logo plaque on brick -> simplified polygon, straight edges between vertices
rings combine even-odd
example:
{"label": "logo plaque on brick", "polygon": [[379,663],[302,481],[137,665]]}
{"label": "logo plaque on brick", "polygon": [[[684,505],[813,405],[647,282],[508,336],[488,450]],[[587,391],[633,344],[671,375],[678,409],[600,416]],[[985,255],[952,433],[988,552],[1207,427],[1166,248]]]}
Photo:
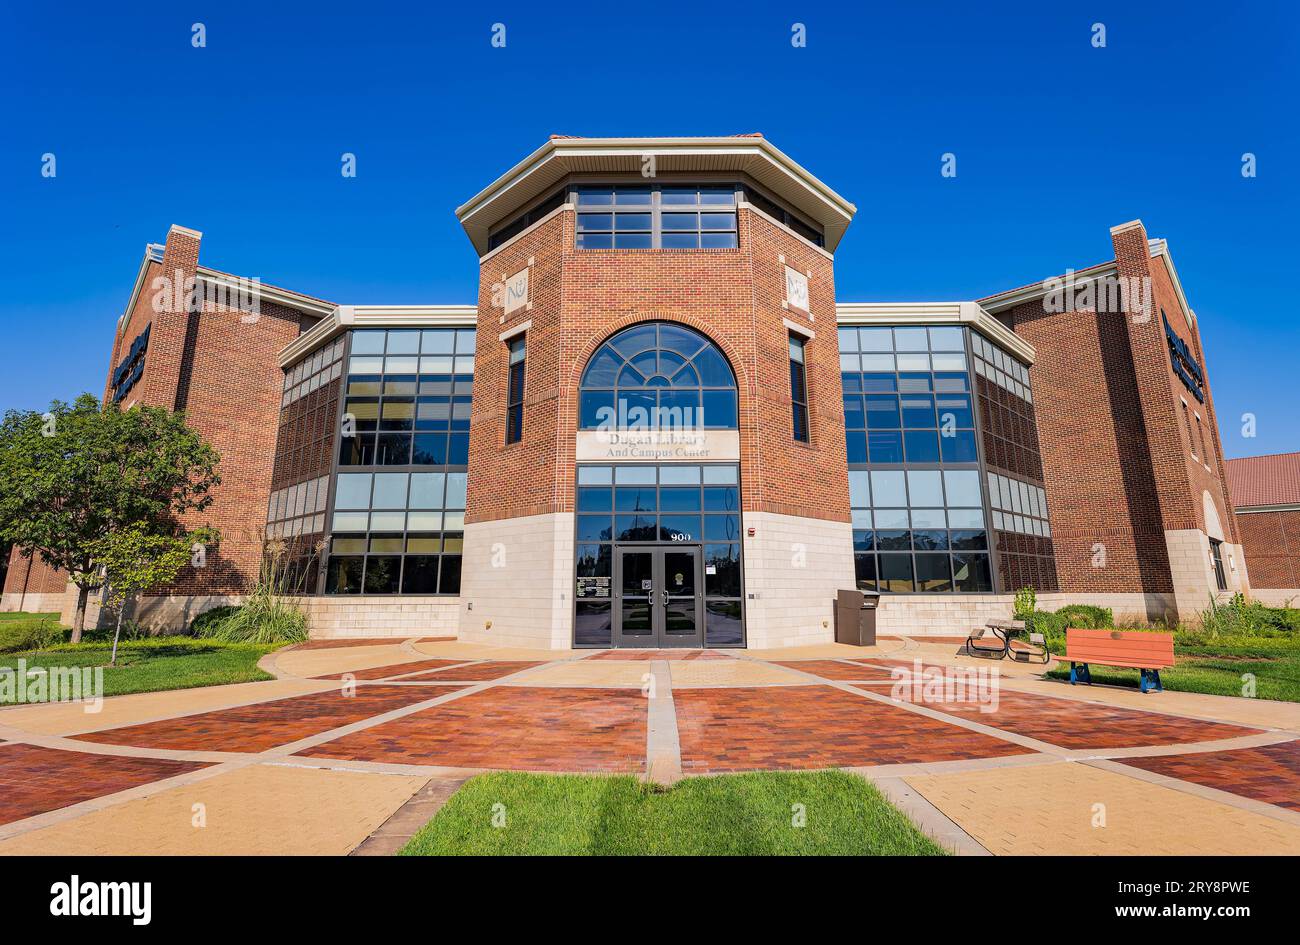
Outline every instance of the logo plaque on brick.
{"label": "logo plaque on brick", "polygon": [[787,266],[785,267],[786,299],[789,307],[809,312],[809,295],[808,278],[805,274]]}
{"label": "logo plaque on brick", "polygon": [[524,269],[506,279],[505,292],[505,314],[509,315],[518,310],[526,307],[529,300],[529,268]]}

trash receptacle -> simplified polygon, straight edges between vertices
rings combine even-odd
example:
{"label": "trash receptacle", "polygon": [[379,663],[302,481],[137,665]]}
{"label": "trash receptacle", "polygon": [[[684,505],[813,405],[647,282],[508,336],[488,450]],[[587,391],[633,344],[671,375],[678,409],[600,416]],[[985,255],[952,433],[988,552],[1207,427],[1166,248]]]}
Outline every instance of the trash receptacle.
{"label": "trash receptacle", "polygon": [[876,610],[878,605],[879,593],[872,591],[840,590],[837,595],[835,614],[835,642],[861,646],[875,645],[876,637]]}

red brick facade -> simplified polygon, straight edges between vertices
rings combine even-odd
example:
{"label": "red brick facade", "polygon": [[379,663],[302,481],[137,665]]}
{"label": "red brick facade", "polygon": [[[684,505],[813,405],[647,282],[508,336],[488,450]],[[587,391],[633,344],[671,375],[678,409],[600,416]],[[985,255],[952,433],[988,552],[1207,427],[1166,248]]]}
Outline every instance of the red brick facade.
{"label": "red brick facade", "polygon": [[22,596],[29,594],[59,594],[65,591],[68,583],[67,574],[60,569],[50,567],[35,554],[30,558],[22,556],[19,548],[15,547],[10,552],[5,576],[4,593]]}
{"label": "red brick facade", "polygon": [[[485,259],[481,267],[475,389],[470,450],[467,521],[482,521],[573,510],[578,381],[589,357],[612,333],[643,320],[669,320],[688,325],[714,340],[730,360],[739,388],[742,502],[744,511],[765,511],[837,521],[849,520],[832,261],[829,256],[744,206],[738,212],[738,248],[706,250],[575,250],[574,213],[566,208]],[[523,440],[505,446],[506,346],[498,336],[528,321]],[[816,335],[805,347],[812,418],[810,444],[797,443],[792,437],[787,318]],[[499,284],[530,264],[530,309],[517,310],[502,324]],[[809,291],[812,316],[784,307],[786,265],[810,274]]]}
{"label": "red brick facade", "polygon": [[[1048,311],[1041,297],[1001,312],[998,317],[1034,346],[1033,392],[1060,588],[1066,592],[1171,592],[1173,588],[1165,531],[1207,528],[1203,496],[1208,492],[1222,526],[1224,542],[1237,543],[1237,531],[1223,484],[1224,468],[1204,355],[1196,325],[1188,322],[1162,259],[1153,257],[1145,230],[1138,223],[1114,231],[1115,264],[1123,284],[1150,286],[1150,312],[1096,311],[1104,304],[1082,310]],[[1199,404],[1173,371],[1161,317],[1162,309],[1174,331],[1188,343],[1207,375],[1204,405]],[[1200,413],[1202,431],[1209,437],[1212,456],[1195,458],[1181,413],[1184,399]]]}

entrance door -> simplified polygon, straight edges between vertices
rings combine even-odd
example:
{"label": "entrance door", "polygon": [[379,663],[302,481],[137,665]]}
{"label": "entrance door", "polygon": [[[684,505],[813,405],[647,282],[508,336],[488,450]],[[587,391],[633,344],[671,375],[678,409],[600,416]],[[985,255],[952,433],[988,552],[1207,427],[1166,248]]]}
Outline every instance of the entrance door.
{"label": "entrance door", "polygon": [[699,546],[642,547],[616,547],[616,588],[614,640],[617,647],[703,647],[703,632],[701,598],[701,551]]}

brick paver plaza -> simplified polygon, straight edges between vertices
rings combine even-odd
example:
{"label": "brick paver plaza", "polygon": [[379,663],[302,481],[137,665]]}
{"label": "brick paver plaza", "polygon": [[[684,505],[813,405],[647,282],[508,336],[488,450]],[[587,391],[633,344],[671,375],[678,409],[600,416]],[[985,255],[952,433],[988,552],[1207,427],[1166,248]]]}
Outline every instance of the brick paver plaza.
{"label": "brick paver plaza", "polygon": [[[278,682],[112,698],[97,717],[65,704],[0,709],[0,853],[344,853],[400,846],[395,823],[417,823],[464,778],[485,770],[628,773],[664,781],[701,774],[839,767],[874,780],[890,797],[910,796],[906,811],[924,829],[961,853],[1300,853],[1300,706],[1247,699],[1078,687],[1038,679],[1041,669],[963,659],[949,640],[893,639],[865,649],[829,645],[789,651],[504,651],[442,639],[313,641],[265,660]],[[973,668],[985,674],[977,690],[942,685]],[[918,665],[937,688],[901,684]]]}

